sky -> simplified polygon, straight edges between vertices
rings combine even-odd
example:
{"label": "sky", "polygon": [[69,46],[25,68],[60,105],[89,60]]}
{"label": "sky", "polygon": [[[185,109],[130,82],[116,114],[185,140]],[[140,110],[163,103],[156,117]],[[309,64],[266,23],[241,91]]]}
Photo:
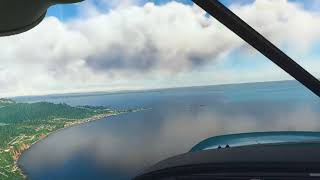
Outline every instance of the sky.
{"label": "sky", "polygon": [[[207,14],[189,0],[156,0],[152,1],[144,0],[87,0],[81,3],[72,5],[60,5],[50,8],[46,17],[40,25],[25,33],[14,36],[0,38],[0,52],[1,56],[0,73],[0,97],[52,94],[61,93],[129,90],[167,88],[171,87],[192,86],[268,81],[287,80],[292,78]],[[319,66],[320,62],[320,4],[318,0],[221,0],[228,7],[313,74],[320,78]]]}

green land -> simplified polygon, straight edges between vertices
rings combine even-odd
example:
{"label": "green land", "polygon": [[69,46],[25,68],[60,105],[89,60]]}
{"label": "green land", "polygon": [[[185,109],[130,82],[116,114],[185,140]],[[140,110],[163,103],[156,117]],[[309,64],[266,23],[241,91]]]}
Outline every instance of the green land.
{"label": "green land", "polygon": [[55,104],[46,102],[28,103],[16,103],[15,101],[8,99],[0,99],[0,180],[17,180],[24,179],[25,177],[17,165],[17,161],[23,151],[27,149],[32,145],[47,136],[51,133],[60,129],[104,118],[105,117],[122,113],[135,111],[134,110],[122,111],[116,111],[103,107],[82,106],[74,107],[64,104]]}

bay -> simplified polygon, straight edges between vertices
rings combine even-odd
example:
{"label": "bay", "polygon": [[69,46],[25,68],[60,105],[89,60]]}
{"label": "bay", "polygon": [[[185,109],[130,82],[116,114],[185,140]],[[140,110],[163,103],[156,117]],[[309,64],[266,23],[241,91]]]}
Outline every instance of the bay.
{"label": "bay", "polygon": [[119,115],[58,131],[33,146],[20,157],[19,164],[29,179],[39,180],[74,179],[130,179],[155,163],[171,156],[187,152],[196,144],[209,137],[226,134],[249,132],[274,131],[320,131],[320,102],[318,98],[295,81],[283,81],[281,82],[274,82],[228,85],[211,86],[139,91],[128,91],[108,93],[87,93],[26,97],[18,97],[14,99],[20,102],[32,102],[45,101],[57,103],[66,103],[73,106],[83,105],[106,106],[117,109],[140,108],[147,108],[147,110]]}

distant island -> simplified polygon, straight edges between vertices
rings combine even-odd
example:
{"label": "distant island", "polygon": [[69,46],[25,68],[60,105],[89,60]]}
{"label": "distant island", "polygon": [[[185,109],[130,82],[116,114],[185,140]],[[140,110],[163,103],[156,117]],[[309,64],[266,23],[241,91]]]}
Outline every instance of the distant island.
{"label": "distant island", "polygon": [[117,111],[101,106],[97,107],[91,106],[81,106],[73,107],[66,104],[56,104],[47,102],[27,103],[18,103],[10,99],[0,99],[0,179],[9,179],[7,180],[16,179],[24,179],[25,177],[22,171],[17,167],[17,162],[22,152],[29,148],[30,146],[49,135],[51,133],[63,128],[96,120],[101,119],[105,117],[122,113],[137,111],[138,110],[127,110]]}

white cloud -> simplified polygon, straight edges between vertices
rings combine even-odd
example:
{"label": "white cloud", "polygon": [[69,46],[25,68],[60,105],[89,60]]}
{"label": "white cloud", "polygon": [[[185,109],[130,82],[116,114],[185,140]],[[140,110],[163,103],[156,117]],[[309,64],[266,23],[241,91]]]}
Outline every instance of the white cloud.
{"label": "white cloud", "polygon": [[[175,79],[182,74],[187,74],[195,69],[213,65],[235,49],[241,47],[246,44],[213,19],[208,17],[197,7],[174,2],[163,5],[148,3],[142,6],[135,5],[130,1],[126,1],[125,5],[118,6],[110,1],[107,5],[115,8],[109,11],[103,11],[99,10],[91,4],[85,4],[83,8],[87,10],[85,15],[71,21],[63,22],[53,17],[48,17],[36,28],[26,33],[12,37],[0,38],[1,63],[0,68],[0,96],[54,93],[60,92],[122,89],[149,88],[148,82],[158,79],[163,83],[157,85],[163,88],[170,80],[174,83]],[[320,16],[315,12],[311,12],[285,0],[259,0],[252,4],[240,6],[232,6],[233,10],[278,45],[285,44],[289,50],[300,50],[302,54],[314,43],[319,41],[320,35]],[[230,68],[210,73],[213,77],[212,81],[217,83],[232,82],[238,82],[238,75]],[[252,77],[254,77],[256,70],[252,70]],[[224,71],[227,75],[216,74]],[[192,78],[198,83],[200,79]],[[272,74],[273,70],[265,73]],[[214,77],[223,77],[215,80]],[[261,75],[261,69],[257,70]]]}
{"label": "white cloud", "polygon": [[290,3],[286,0],[258,0],[254,4],[241,7],[242,6],[233,6],[232,8],[237,14],[248,22],[254,27],[262,33],[278,44],[281,43],[286,43],[291,44],[293,48],[299,48],[304,47],[310,45],[315,42],[319,41],[319,31],[320,26],[319,21],[320,17],[318,13],[307,11],[301,8],[300,4]]}

